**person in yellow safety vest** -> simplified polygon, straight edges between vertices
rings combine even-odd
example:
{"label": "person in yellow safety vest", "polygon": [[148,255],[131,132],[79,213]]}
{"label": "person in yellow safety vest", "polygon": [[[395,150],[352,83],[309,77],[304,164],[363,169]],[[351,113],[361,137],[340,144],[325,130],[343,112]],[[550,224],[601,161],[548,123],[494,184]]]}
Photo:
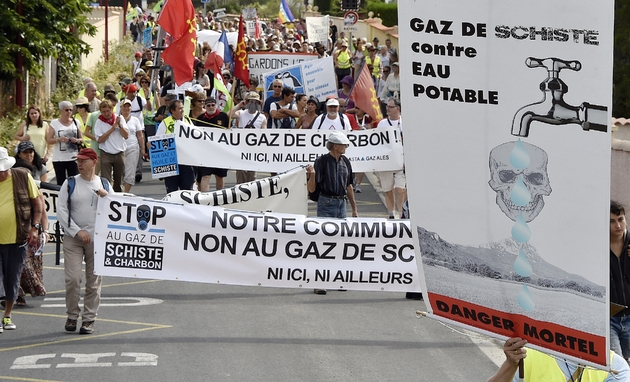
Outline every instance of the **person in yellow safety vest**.
{"label": "person in yellow safety vest", "polygon": [[[170,176],[165,178],[164,177],[167,194],[178,190],[192,190],[195,182],[195,174],[192,166],[178,164],[179,171],[179,175]],[[184,115],[184,107],[182,101],[178,100],[175,100],[170,103],[168,108],[171,115],[163,119],[158,128],[156,135],[170,134],[175,132],[175,125],[177,121],[180,121],[191,126],[193,125],[190,119]]]}
{"label": "person in yellow safety vest", "polygon": [[376,86],[377,81],[380,79],[381,67],[380,57],[376,54],[377,50],[373,45],[369,49],[369,55],[366,59],[366,64],[371,74],[374,83]]}
{"label": "person in yellow safety vest", "polygon": [[335,73],[337,77],[337,88],[341,90],[341,80],[346,76],[351,74],[352,61],[351,60],[350,54],[348,51],[348,44],[345,40],[341,40],[340,47],[334,52],[333,56],[333,60],[335,68]]}
{"label": "person in yellow safety vest", "polygon": [[568,381],[595,382],[607,382],[630,381],[630,368],[625,360],[619,355],[610,350],[610,364],[611,372],[577,365],[569,361],[548,355],[539,351],[523,348],[528,342],[518,337],[507,339],[503,347],[506,359],[498,371],[490,378],[487,382],[516,382],[521,381],[517,373],[519,361],[523,360],[525,377],[522,381],[527,382],[564,382]]}

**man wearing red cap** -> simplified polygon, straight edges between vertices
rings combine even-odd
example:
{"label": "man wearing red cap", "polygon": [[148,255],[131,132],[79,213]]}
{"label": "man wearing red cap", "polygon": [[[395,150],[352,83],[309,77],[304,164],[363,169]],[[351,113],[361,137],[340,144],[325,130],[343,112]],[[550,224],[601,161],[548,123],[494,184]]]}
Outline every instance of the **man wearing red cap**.
{"label": "man wearing red cap", "polygon": [[141,68],[142,56],[142,52],[138,51],[135,54],[133,63],[132,64],[131,76],[133,77],[135,74],[137,70]]}
{"label": "man wearing red cap", "polygon": [[[79,175],[67,179],[61,187],[60,194],[57,200],[57,218],[64,231],[63,249],[66,292],[65,296],[67,315],[65,326],[65,331],[74,332],[77,328],[77,321],[81,312],[79,304],[80,300],[82,264],[85,260],[85,287],[84,304],[80,334],[91,334],[94,330],[94,323],[100,303],[101,283],[101,277],[94,274],[94,233],[97,207],[101,197],[108,195],[109,183],[95,174],[95,168],[98,161],[97,153],[93,149],[87,148],[80,151],[77,156]],[[69,182],[74,182],[74,188],[68,186]],[[70,188],[73,188],[70,197]]]}

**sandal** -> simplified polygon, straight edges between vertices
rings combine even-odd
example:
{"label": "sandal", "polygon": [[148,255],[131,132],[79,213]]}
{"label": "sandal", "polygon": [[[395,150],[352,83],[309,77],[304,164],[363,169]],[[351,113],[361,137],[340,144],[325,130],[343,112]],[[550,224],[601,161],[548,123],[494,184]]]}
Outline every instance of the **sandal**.
{"label": "sandal", "polygon": [[24,297],[22,296],[18,296],[16,301],[15,304],[17,306],[25,306],[27,305]]}

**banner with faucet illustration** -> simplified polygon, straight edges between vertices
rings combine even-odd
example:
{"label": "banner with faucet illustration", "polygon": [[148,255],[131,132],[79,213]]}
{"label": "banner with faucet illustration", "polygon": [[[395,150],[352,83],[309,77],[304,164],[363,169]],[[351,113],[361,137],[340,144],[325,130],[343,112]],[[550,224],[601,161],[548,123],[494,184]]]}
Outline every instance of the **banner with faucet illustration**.
{"label": "banner with faucet illustration", "polygon": [[401,97],[404,128],[405,163],[412,228],[422,261],[417,261],[429,316],[501,338],[520,336],[540,350],[600,368],[608,368],[609,354],[609,247],[610,129],[612,93],[613,2],[538,0],[523,2],[514,0],[494,1],[429,0],[421,2],[399,2]]}

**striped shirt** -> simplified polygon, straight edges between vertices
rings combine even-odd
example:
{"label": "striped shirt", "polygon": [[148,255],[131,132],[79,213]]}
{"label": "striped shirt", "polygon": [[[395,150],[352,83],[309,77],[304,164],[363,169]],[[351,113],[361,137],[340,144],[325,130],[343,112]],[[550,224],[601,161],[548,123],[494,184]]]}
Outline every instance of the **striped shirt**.
{"label": "striped shirt", "polygon": [[316,175],[316,182],[320,188],[320,192],[325,196],[342,196],[346,195],[346,187],[353,184],[352,168],[350,162],[343,154],[338,162],[335,157],[328,153],[317,158],[314,164],[314,168]]}

